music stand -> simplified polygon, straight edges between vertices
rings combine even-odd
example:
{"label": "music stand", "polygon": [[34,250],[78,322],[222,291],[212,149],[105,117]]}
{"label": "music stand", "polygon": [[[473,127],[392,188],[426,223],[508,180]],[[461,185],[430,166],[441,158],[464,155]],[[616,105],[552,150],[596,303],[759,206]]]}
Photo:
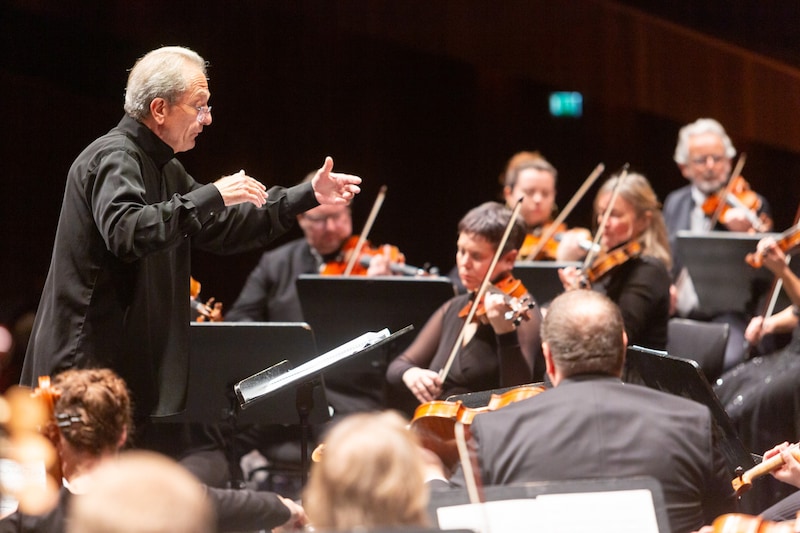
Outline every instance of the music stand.
{"label": "music stand", "polygon": [[[295,410],[284,408],[295,403],[295,396],[287,393],[256,409],[242,411],[238,406],[233,386],[245,377],[287,359],[293,366],[304,363],[316,356],[316,348],[312,331],[307,323],[209,322],[192,322],[189,331],[189,373],[185,410],[178,415],[161,418],[157,421],[203,423],[215,424],[234,420],[239,423],[278,424],[298,424],[300,420]],[[320,424],[329,419],[323,387],[319,386],[313,391],[315,403],[320,407],[311,414],[311,423]]]}
{"label": "music stand", "polygon": [[240,408],[244,411],[262,404],[266,400],[277,397],[288,391],[295,391],[297,397],[296,408],[301,421],[301,469],[304,484],[306,473],[308,433],[310,414],[314,406],[313,399],[309,391],[318,383],[324,373],[354,358],[365,356],[373,351],[395,342],[402,336],[412,330],[413,326],[409,325],[392,334],[386,328],[380,331],[365,333],[293,369],[289,369],[285,362],[270,366],[234,384],[233,388]]}
{"label": "music stand", "polygon": [[752,234],[721,231],[700,233],[680,230],[677,234],[677,240],[675,253],[679,263],[685,265],[688,270],[697,293],[701,312],[713,316],[725,312],[737,312],[747,314],[752,314],[757,311],[756,307],[772,281],[772,274],[766,269],[754,269],[745,262],[745,256],[755,251],[758,242],[765,234],[756,235]]}
{"label": "music stand", "polygon": [[693,360],[671,356],[664,352],[630,345],[627,350],[623,380],[627,382],[643,384],[651,388],[693,400],[708,407],[712,416],[712,429],[728,466],[732,479],[738,466],[747,469],[755,464],[752,456],[741,441],[731,421],[699,365]]}
{"label": "music stand", "polygon": [[[659,533],[669,533],[671,530],[662,488],[660,484],[655,478],[647,476],[620,478],[603,478],[576,480],[533,482],[515,485],[499,486],[488,486],[483,488],[484,498],[488,501],[536,498],[545,495],[596,493],[644,490],[649,491],[652,499],[656,523]],[[466,489],[448,489],[446,490],[431,490],[428,508],[430,517],[434,524],[439,527],[438,508],[467,504],[469,499]],[[536,515],[525,518],[531,523],[536,523]]]}
{"label": "music stand", "polygon": [[392,345],[392,351],[373,352],[371,356],[356,358],[325,374],[326,393],[330,402],[339,413],[366,411],[391,407],[409,413],[419,403],[405,387],[388,387],[385,376],[389,361],[404,350],[438,307],[456,294],[451,279],[444,277],[355,277],[302,275],[295,281],[304,318],[312,327],[319,350],[323,352],[338,346],[365,331],[375,331],[385,328],[394,331],[411,324],[415,329]]}
{"label": "music stand", "polygon": [[523,284],[534,297],[539,305],[546,305],[553,299],[564,291],[563,285],[558,276],[558,270],[570,266],[580,267],[581,263],[575,262],[529,261],[516,262],[513,269],[513,275],[523,283]]}

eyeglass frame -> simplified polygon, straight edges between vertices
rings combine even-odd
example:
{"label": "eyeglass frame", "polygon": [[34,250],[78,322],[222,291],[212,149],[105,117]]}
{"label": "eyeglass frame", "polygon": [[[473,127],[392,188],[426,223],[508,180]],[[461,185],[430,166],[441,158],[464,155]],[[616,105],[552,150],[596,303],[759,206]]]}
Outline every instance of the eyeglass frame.
{"label": "eyeglass frame", "polygon": [[205,118],[210,115],[213,106],[194,106],[190,104],[184,102],[180,102],[179,105],[184,105],[192,108],[197,111],[197,121],[201,123],[204,122]]}
{"label": "eyeglass frame", "polygon": [[696,166],[705,166],[709,158],[711,158],[714,166],[725,160],[730,159],[724,155],[719,155],[709,154],[704,156],[698,156],[690,159],[689,163]]}

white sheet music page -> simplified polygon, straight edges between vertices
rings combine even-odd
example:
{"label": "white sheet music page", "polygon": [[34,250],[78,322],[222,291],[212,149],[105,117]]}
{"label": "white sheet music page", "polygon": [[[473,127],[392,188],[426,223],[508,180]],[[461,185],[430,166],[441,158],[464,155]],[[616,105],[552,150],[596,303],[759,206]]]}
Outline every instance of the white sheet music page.
{"label": "white sheet music page", "polygon": [[367,332],[305,363],[294,369],[271,378],[265,380],[260,373],[243,380],[235,387],[240,400],[244,402],[270,394],[279,390],[286,385],[298,382],[320,373],[332,365],[342,361],[360,352],[391,335],[387,328],[377,332]]}
{"label": "white sheet music page", "polygon": [[471,504],[437,508],[437,518],[441,529],[472,529],[481,533],[659,533],[652,496],[648,489],[614,491],[554,494],[541,495],[534,499],[497,500],[479,504]]}

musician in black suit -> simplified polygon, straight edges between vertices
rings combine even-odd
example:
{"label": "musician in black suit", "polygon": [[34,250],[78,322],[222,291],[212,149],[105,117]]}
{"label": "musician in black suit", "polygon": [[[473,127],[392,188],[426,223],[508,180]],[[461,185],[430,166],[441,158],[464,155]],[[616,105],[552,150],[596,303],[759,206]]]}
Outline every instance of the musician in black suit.
{"label": "musician in black suit", "polygon": [[[541,327],[547,374],[555,387],[534,397],[494,411],[477,415],[471,426],[472,444],[476,449],[483,485],[500,485],[525,482],[637,476],[652,476],[661,482],[672,532],[688,532],[735,506],[730,481],[723,458],[714,441],[711,414],[705,406],[689,400],[637,385],[623,384],[620,378],[627,340],[620,311],[611,300],[592,290],[567,291],[553,300]],[[465,483],[463,472],[458,470],[451,481],[456,487]]]}
{"label": "musician in black suit", "polygon": [[[721,231],[747,232],[756,231],[768,231],[772,229],[771,209],[766,199],[762,195],[757,195],[760,205],[754,216],[745,209],[730,207],[712,228],[711,217],[704,211],[703,206],[708,198],[724,188],[732,177],[732,163],[736,150],[730,138],[721,124],[714,119],[702,118],[681,128],[673,159],[689,183],[667,195],[664,202],[663,214],[675,260],[672,271],[677,293],[676,311],[680,316],[731,324],[730,333],[725,355],[724,368],[728,369],[740,362],[743,357],[744,333],[748,318],[744,313],[731,311],[712,316],[700,307],[694,287],[680,260],[680,253],[676,253],[677,233],[682,230],[690,230],[694,232]],[[760,222],[759,227],[755,227],[755,222]]]}

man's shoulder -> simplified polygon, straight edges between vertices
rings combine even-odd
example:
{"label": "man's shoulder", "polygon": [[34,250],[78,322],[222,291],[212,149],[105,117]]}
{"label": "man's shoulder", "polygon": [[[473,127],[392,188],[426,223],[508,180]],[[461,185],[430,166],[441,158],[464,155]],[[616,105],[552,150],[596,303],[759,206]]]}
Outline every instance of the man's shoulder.
{"label": "man's shoulder", "polygon": [[674,204],[678,202],[685,201],[686,198],[691,198],[691,185],[689,184],[681,187],[672,191],[666,195],[664,202],[664,208],[666,209],[668,205]]}

